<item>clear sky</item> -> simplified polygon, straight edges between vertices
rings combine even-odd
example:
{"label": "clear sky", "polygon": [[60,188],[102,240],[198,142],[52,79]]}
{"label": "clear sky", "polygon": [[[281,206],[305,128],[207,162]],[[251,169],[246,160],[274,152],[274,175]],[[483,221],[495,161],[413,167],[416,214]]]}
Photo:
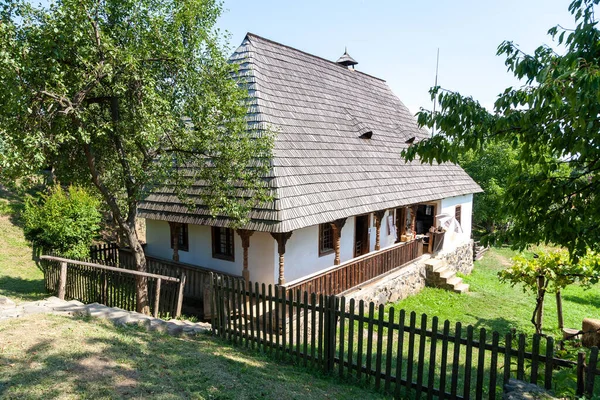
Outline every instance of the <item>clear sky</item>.
{"label": "clear sky", "polygon": [[497,46],[505,39],[518,43],[523,50],[531,52],[540,44],[553,44],[546,30],[558,24],[571,28],[575,24],[568,11],[569,0],[432,0],[428,1],[382,0],[296,0],[224,0],[225,11],[217,26],[231,33],[230,42],[232,50],[240,44],[246,32],[251,32],[267,38],[334,61],[342,54],[346,45],[350,55],[359,62],[356,69],[386,80],[393,91],[414,114],[421,107],[432,108],[428,91],[435,79],[436,50],[440,49],[439,75],[438,82],[442,87],[472,96],[487,107],[491,107],[497,95],[506,87],[518,84],[506,71],[503,58],[496,55]]}

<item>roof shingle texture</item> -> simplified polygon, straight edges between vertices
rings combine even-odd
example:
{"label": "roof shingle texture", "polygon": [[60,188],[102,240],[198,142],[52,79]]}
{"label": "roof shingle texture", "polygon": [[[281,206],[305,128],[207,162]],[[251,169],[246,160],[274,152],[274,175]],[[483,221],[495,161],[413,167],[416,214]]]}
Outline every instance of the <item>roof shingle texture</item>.
{"label": "roof shingle texture", "polygon": [[[253,106],[248,116],[249,124],[260,129],[269,126],[277,132],[275,143],[271,185],[275,198],[273,203],[254,209],[246,228],[274,232],[286,232],[355,215],[450,197],[480,192],[480,187],[458,166],[450,163],[429,165],[414,161],[407,164],[400,154],[409,138],[423,139],[429,135],[418,127],[415,118],[382,80],[249,33],[230,59],[240,65],[240,75],[246,79]],[[172,195],[165,193],[153,193],[140,205],[140,217],[206,225],[228,226],[227,218],[212,219],[206,209],[200,206],[191,212]],[[374,132],[370,140],[358,137],[368,131]]]}

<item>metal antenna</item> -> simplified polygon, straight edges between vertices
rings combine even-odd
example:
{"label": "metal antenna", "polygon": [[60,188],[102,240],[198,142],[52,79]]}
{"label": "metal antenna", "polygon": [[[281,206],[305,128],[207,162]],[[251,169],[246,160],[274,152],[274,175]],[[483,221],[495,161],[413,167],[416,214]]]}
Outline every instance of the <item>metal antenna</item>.
{"label": "metal antenna", "polygon": [[[438,47],[437,52],[436,67],[435,80],[434,87],[438,87],[438,78],[439,58],[439,49]],[[435,117],[436,110],[437,96],[433,98],[433,116]],[[436,135],[435,134],[435,124],[434,122],[432,129],[432,136]]]}

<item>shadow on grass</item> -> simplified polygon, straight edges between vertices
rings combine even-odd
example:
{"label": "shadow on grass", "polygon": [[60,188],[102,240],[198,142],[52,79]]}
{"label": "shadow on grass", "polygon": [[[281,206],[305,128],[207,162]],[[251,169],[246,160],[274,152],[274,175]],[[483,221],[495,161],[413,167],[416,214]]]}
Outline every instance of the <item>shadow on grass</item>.
{"label": "shadow on grass", "polygon": [[23,222],[21,218],[22,211],[24,210],[24,203],[22,199],[17,195],[4,187],[0,184],[0,199],[5,200],[7,203],[1,202],[0,205],[0,215],[8,215],[11,222],[13,225],[23,228]]}
{"label": "shadow on grass", "polygon": [[[489,334],[492,331],[497,331],[501,336],[507,333],[515,326],[514,321],[512,321],[502,317],[492,318],[482,318],[475,315],[469,314],[465,314],[476,319],[478,321],[472,327],[477,330],[481,328],[486,328],[488,331]],[[491,330],[487,329],[489,327],[491,327]]]}
{"label": "shadow on grass", "polygon": [[563,301],[567,301],[587,306],[592,306],[600,308],[600,294],[588,292],[583,295],[562,295]]}
{"label": "shadow on grass", "polygon": [[59,336],[51,342],[44,338],[16,352],[0,354],[0,365],[11,365],[10,369],[0,372],[0,398],[54,398],[62,395],[91,398],[217,398],[221,399],[262,398],[278,399],[283,398],[381,398],[375,394],[371,396],[349,385],[341,386],[333,384],[332,378],[319,378],[289,365],[271,362],[263,356],[250,356],[248,351],[226,345],[222,342],[203,335],[192,338],[174,338],[131,327],[122,328],[80,317],[73,328],[73,336],[64,337],[66,329],[71,330],[72,325],[60,329],[61,324],[73,324],[67,320],[54,322]]}
{"label": "shadow on grass", "polygon": [[16,297],[28,301],[40,300],[49,296],[45,289],[45,284],[43,279],[37,279],[31,280],[8,276],[0,276],[0,294],[10,297]]}

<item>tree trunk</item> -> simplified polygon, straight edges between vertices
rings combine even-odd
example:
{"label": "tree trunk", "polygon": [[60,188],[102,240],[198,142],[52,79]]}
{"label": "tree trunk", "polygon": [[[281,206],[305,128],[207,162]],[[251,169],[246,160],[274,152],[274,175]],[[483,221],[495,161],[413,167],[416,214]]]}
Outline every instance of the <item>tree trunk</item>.
{"label": "tree trunk", "polygon": [[563,314],[562,305],[562,299],[561,292],[559,289],[556,293],[557,312],[558,320],[558,328],[563,330],[564,326]]}
{"label": "tree trunk", "polygon": [[[133,225],[128,224],[124,227],[126,237],[135,259],[136,266],[136,270],[142,272],[147,272],[147,266],[145,254],[135,228],[135,220]],[[136,277],[136,311],[150,316],[149,300],[148,297],[148,285],[146,277]]]}

